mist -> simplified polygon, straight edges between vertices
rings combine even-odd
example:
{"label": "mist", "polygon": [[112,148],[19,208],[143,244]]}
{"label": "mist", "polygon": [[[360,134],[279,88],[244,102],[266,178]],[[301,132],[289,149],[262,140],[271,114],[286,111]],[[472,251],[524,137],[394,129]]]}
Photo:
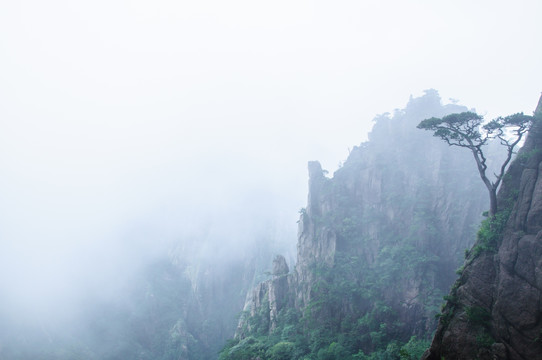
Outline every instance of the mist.
{"label": "mist", "polygon": [[443,99],[467,105],[489,118],[521,111],[531,113],[542,84],[539,18],[542,6],[538,1],[505,2],[347,1],[332,4],[324,1],[225,2],[121,1],[55,1],[5,1],[0,6],[0,295],[2,312],[16,322],[37,317],[73,319],[88,299],[113,299],[144,265],[173,252],[187,261],[240,261],[263,241],[294,258],[298,212],[306,204],[308,160],[319,160],[330,173],[337,169],[353,147],[366,140],[376,114],[391,112],[428,88],[438,89]]}

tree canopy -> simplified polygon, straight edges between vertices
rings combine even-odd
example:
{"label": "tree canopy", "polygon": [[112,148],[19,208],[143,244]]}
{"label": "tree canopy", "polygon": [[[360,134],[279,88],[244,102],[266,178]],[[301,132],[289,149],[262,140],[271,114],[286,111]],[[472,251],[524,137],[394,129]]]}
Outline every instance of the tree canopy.
{"label": "tree canopy", "polygon": [[[448,115],[441,118],[430,118],[422,121],[416,126],[420,129],[433,131],[434,136],[439,137],[451,146],[463,147],[471,150],[481,178],[488,190],[490,198],[489,216],[494,216],[498,210],[497,198],[496,194],[508,166],[512,158],[515,149],[531,126],[533,117],[519,113],[503,117],[499,117],[485,124],[483,117],[473,112],[463,112]],[[487,174],[487,160],[482,148],[491,140],[497,140],[506,148],[507,154],[505,159],[501,165],[498,173],[494,173],[494,181],[490,180]]]}

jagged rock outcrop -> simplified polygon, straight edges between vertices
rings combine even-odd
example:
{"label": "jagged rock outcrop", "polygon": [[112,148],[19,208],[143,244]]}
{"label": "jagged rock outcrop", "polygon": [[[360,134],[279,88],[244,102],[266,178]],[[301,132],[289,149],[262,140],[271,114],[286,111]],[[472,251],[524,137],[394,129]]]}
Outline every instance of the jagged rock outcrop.
{"label": "jagged rock outcrop", "polygon": [[[369,141],[354,148],[341,168],[329,179],[318,162],[309,162],[309,191],[307,207],[301,213],[299,223],[296,267],[279,285],[283,278],[274,278],[257,286],[248,302],[252,318],[265,313],[268,320],[267,332],[271,333],[282,310],[295,309],[305,318],[311,315],[314,319],[310,326],[321,327],[323,333],[330,334],[344,332],[345,338],[356,338],[345,344],[349,351],[369,353],[385,346],[388,338],[406,341],[413,335],[423,336],[432,332],[436,325],[434,318],[443,297],[456,277],[455,270],[462,260],[464,250],[474,242],[475,229],[487,204],[486,194],[469,154],[447,145],[415,127],[423,119],[468,110],[458,105],[441,105],[437,91],[427,91],[424,97],[411,99],[406,108],[377,118]],[[245,317],[236,336],[243,338],[251,333],[247,330],[250,319]],[[279,292],[284,300],[279,301]]]}
{"label": "jagged rock outcrop", "polygon": [[480,238],[471,250],[462,273],[452,290],[442,314],[431,348],[425,353],[423,359],[429,360],[478,359],[507,359],[520,360],[542,359],[542,96],[535,113],[535,121],[526,141],[509,170],[499,194],[505,228],[500,231],[496,248],[488,248],[484,238]]}
{"label": "jagged rock outcrop", "polygon": [[273,261],[272,275],[274,276],[278,276],[279,277],[283,275],[287,275],[289,272],[289,268],[287,264],[286,259],[281,255],[277,255]]}
{"label": "jagged rock outcrop", "polygon": [[249,317],[245,316],[241,318],[236,334],[237,337],[242,337],[254,330],[247,320],[258,316],[262,317],[266,327],[271,331],[274,330],[277,324],[277,318],[278,314],[283,308],[289,304],[290,295],[289,270],[286,260],[282,255],[276,255],[273,261],[272,272],[272,278],[258,284],[247,297],[247,299],[244,310],[249,313]]}

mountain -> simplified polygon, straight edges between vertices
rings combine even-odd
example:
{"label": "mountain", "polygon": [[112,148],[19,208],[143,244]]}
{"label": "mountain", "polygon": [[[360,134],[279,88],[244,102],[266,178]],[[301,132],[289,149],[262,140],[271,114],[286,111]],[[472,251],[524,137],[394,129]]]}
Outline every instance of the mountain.
{"label": "mountain", "polygon": [[309,191],[307,207],[300,212],[297,248],[297,262],[291,274],[281,255],[275,258],[272,277],[258,285],[249,296],[235,337],[221,353],[221,359],[309,358],[328,359],[371,359],[377,356],[420,356],[436,326],[435,315],[439,310],[443,295],[447,293],[456,278],[455,270],[462,263],[465,249],[470,247],[474,241],[477,227],[487,206],[487,195],[469,153],[447,145],[415,127],[422,119],[468,110],[455,104],[443,105],[437,92],[429,89],[422,97],[410,99],[405,109],[377,117],[368,141],[354,148],[341,168],[328,178],[318,162],[309,162]]}
{"label": "mountain", "polygon": [[[246,293],[254,284],[277,245],[272,242],[261,242],[238,250],[237,259],[230,256],[221,257],[225,253],[217,251],[214,256],[197,256],[202,245],[209,244],[209,240],[202,236],[192,248],[185,246],[176,247],[140,267],[131,280],[121,284],[114,297],[101,298],[91,294],[80,304],[77,315],[61,319],[51,316],[44,318],[28,315],[23,321],[0,310],[0,360],[28,360],[32,359],[49,360],[114,360],[135,359],[144,360],[215,359],[226,341],[236,330],[238,314],[244,303]],[[265,239],[270,238],[276,233],[276,229],[269,225],[259,235]]]}
{"label": "mountain", "polygon": [[521,360],[542,358],[542,175],[542,96],[535,112],[535,120],[524,145],[509,169],[498,195],[502,209],[493,220],[486,220],[478,234],[478,240],[468,254],[460,277],[454,285],[440,317],[438,328],[430,348],[424,355],[423,359],[506,359]]}

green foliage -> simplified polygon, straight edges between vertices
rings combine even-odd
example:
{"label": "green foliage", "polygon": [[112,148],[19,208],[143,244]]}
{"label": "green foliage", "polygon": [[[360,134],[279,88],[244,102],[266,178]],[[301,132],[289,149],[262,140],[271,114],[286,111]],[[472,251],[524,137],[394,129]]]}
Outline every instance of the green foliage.
{"label": "green foliage", "polygon": [[350,358],[350,354],[341,344],[336,342],[332,342],[327,348],[323,348],[318,351],[317,356],[317,360],[346,360]]}
{"label": "green foliage", "polygon": [[472,326],[483,327],[489,327],[489,323],[491,319],[491,315],[486,308],[476,306],[468,307],[465,309],[468,321]]}
{"label": "green foliage", "polygon": [[[424,341],[402,337],[404,324],[400,323],[397,313],[389,303],[388,297],[395,297],[394,292],[402,292],[409,286],[408,279],[423,278],[425,272],[438,270],[439,258],[419,248],[421,232],[436,237],[439,232],[427,225],[434,223],[432,211],[425,209],[422,196],[416,199],[417,206],[407,228],[382,239],[383,244],[373,263],[368,263],[364,257],[352,252],[336,251],[334,266],[313,262],[311,269],[315,279],[312,283],[311,301],[306,307],[303,314],[298,314],[290,308],[278,313],[276,330],[270,335],[265,332],[269,325],[268,313],[258,313],[250,321],[251,333],[270,348],[280,343],[293,344],[292,359],[302,359],[306,357],[312,359],[401,359],[401,348],[404,359],[415,350],[415,341]],[[319,218],[319,226],[333,227],[346,249],[359,246],[365,240],[359,237],[362,226],[369,219],[358,216],[359,210],[351,198],[335,198],[344,205],[340,216]],[[436,313],[443,292],[424,284],[430,290],[419,297],[429,312]],[[404,202],[406,208],[413,203],[396,198],[389,199],[394,202]],[[224,359],[228,359],[226,350],[222,355]],[[261,309],[268,309],[265,304]],[[270,357],[270,349],[266,354]]]}
{"label": "green foliage", "polygon": [[448,304],[455,305],[458,303],[458,299],[456,295],[453,293],[449,294],[451,295],[445,295],[443,298]]}
{"label": "green foliage", "polygon": [[295,347],[295,343],[284,341],[282,341],[272,346],[267,352],[267,355],[270,360],[288,360],[292,359]]}
{"label": "green foliage", "polygon": [[491,316],[490,312],[486,309],[482,307],[476,306],[466,307],[465,312],[467,316],[467,320],[471,328],[477,333],[476,338],[476,343],[478,348],[490,348],[495,341],[490,334],[490,328]]}
{"label": "green foliage", "polygon": [[536,157],[539,156],[542,151],[542,149],[538,148],[534,148],[529,151],[523,151],[518,154],[516,158],[516,162],[517,161],[524,164],[531,159]]}
{"label": "green foliage", "polygon": [[473,259],[485,252],[492,253],[496,251],[500,242],[505,226],[510,214],[510,209],[508,208],[500,211],[493,217],[483,220],[477,235],[477,241],[475,245],[469,253],[469,259]]}
{"label": "green foliage", "polygon": [[[417,204],[414,213],[407,226],[381,239],[382,245],[371,264],[363,256],[355,252],[338,250],[335,255],[334,266],[314,262],[310,268],[314,278],[311,290],[311,300],[301,315],[293,309],[283,309],[278,315],[276,329],[269,335],[269,312],[258,313],[250,321],[251,334],[258,340],[258,346],[244,346],[245,355],[251,360],[258,356],[263,360],[272,355],[278,357],[279,350],[289,348],[291,359],[413,359],[428,346],[428,341],[404,336],[404,325],[400,321],[397,311],[389,302],[389,298],[394,298],[411,286],[409,279],[425,279],[424,274],[438,271],[439,258],[418,245],[425,241],[421,236],[437,236],[439,231],[427,224],[436,224],[432,211],[425,209],[424,197],[420,196],[414,200],[389,200],[403,202],[406,209],[410,206],[408,202]],[[366,240],[359,236],[363,224],[371,219],[359,217],[359,210],[352,199],[337,197],[345,205],[340,216],[320,217],[318,225],[333,228],[345,250],[358,247]],[[428,290],[419,294],[419,300],[430,315],[436,313],[444,292],[423,281],[420,286]],[[235,359],[240,350],[232,351],[227,346],[221,354],[221,360]],[[376,221],[388,221],[382,217]],[[259,355],[249,351],[259,351]],[[269,308],[265,303],[262,309]]]}
{"label": "green foliage", "polygon": [[483,117],[472,112],[463,112],[445,116],[442,118],[432,118],[424,120],[417,126],[420,129],[429,130],[434,131],[434,136],[439,137],[451,145],[456,145],[463,146],[473,142],[480,144],[485,144],[486,140],[485,141],[479,130],[483,121]]}
{"label": "green foliage", "polygon": [[419,339],[415,336],[412,336],[406,344],[402,346],[399,352],[400,358],[402,360],[417,360],[421,358],[426,349],[428,349],[430,345],[430,341]]}
{"label": "green foliage", "polygon": [[[262,359],[302,359],[306,358],[323,360],[374,359],[408,359],[426,342],[412,338],[402,339],[400,335],[402,326],[395,310],[385,301],[384,289],[392,287],[403,278],[405,271],[417,271],[423,268],[424,258],[415,252],[413,247],[409,245],[404,247],[388,247],[379,254],[378,266],[370,268],[362,258],[351,254],[337,253],[335,265],[331,267],[321,264],[313,264],[312,271],[317,279],[313,284],[311,300],[302,315],[291,308],[286,308],[279,311],[275,330],[270,334],[264,332],[268,325],[267,313],[256,314],[250,321],[252,339],[248,342],[231,343],[222,350],[220,360],[240,359],[242,355],[249,359],[255,359],[258,355]],[[367,278],[364,284],[358,280],[363,277]],[[269,308],[264,304],[263,309]]]}
{"label": "green foliage", "polygon": [[384,348],[370,353],[366,355],[361,351],[357,354],[353,356],[353,359],[358,360],[400,360],[400,346],[394,341],[392,341]]}
{"label": "green foliage", "polygon": [[436,314],[435,317],[439,320],[442,325],[446,326],[449,324],[452,317],[453,313],[451,310],[443,309],[443,312],[439,314]]}
{"label": "green foliage", "polygon": [[[408,137],[403,134],[402,127],[391,121],[390,117],[383,116],[371,135],[371,141],[353,150],[344,166],[335,173],[333,179],[327,179],[321,184],[318,195],[323,211],[300,212],[316,236],[334,235],[336,243],[333,265],[315,262],[309,266],[310,280],[302,284],[305,298],[310,297],[310,302],[303,307],[300,313],[287,316],[286,312],[279,312],[276,326],[271,333],[249,332],[267,346],[267,356],[275,345],[282,343],[293,344],[292,359],[417,359],[428,346],[429,333],[413,337],[412,323],[405,324],[404,308],[411,308],[432,320],[442,301],[442,296],[453,281],[453,268],[457,267],[455,258],[443,257],[448,249],[446,235],[450,220],[457,216],[464,218],[463,207],[445,204],[447,213],[444,221],[440,210],[442,194],[452,188],[456,190],[458,202],[473,194],[475,174],[471,174],[452,158],[443,158],[437,175],[445,180],[440,186],[433,183],[435,173],[421,170],[411,177],[410,168],[422,169],[428,159],[418,140],[424,136],[412,126]],[[367,163],[379,165],[371,176],[373,193],[358,189],[359,173],[367,174]],[[413,102],[408,112],[416,113],[412,123],[429,114],[422,104]],[[433,112],[440,115],[445,112],[433,95],[431,102],[440,110]],[[454,298],[450,298],[450,303],[442,317],[449,319]],[[400,132],[401,148],[389,140]],[[464,230],[454,230],[454,234],[466,235]],[[450,273],[447,278],[442,278],[443,269]],[[474,120],[481,118],[474,113]],[[406,116],[406,111],[397,116]],[[461,177],[454,171],[459,169]]]}
{"label": "green foliage", "polygon": [[[424,120],[418,124],[417,128],[433,131],[433,135],[439,137],[451,146],[463,147],[471,151],[481,178],[489,192],[490,202],[490,208],[489,213],[491,217],[496,214],[500,206],[497,202],[497,191],[513,156],[515,147],[521,142],[523,135],[531,128],[533,117],[521,113],[497,118],[483,125],[483,117],[471,112],[463,112],[445,116],[441,118],[432,118]],[[493,138],[506,149],[506,156],[498,171],[494,173],[495,180],[491,182],[486,173],[488,167],[484,148]]]}
{"label": "green foliage", "polygon": [[250,329],[252,334],[259,336],[266,335],[268,331],[270,324],[270,316],[268,311],[265,310],[269,308],[269,299],[267,293],[262,300],[262,305],[257,313],[252,316],[248,318],[249,324]]}
{"label": "green foliage", "polygon": [[456,272],[457,275],[461,276],[464,270],[464,265],[463,265],[457,269]]}
{"label": "green foliage", "polygon": [[490,348],[495,342],[494,338],[491,335],[484,331],[484,332],[479,333],[476,337],[476,343],[479,348]]}
{"label": "green foliage", "polygon": [[255,358],[260,356],[263,360],[266,355],[267,347],[261,339],[253,337],[248,337],[241,340],[234,340],[229,342],[224,348],[221,352],[219,356],[219,360],[247,360]]}

